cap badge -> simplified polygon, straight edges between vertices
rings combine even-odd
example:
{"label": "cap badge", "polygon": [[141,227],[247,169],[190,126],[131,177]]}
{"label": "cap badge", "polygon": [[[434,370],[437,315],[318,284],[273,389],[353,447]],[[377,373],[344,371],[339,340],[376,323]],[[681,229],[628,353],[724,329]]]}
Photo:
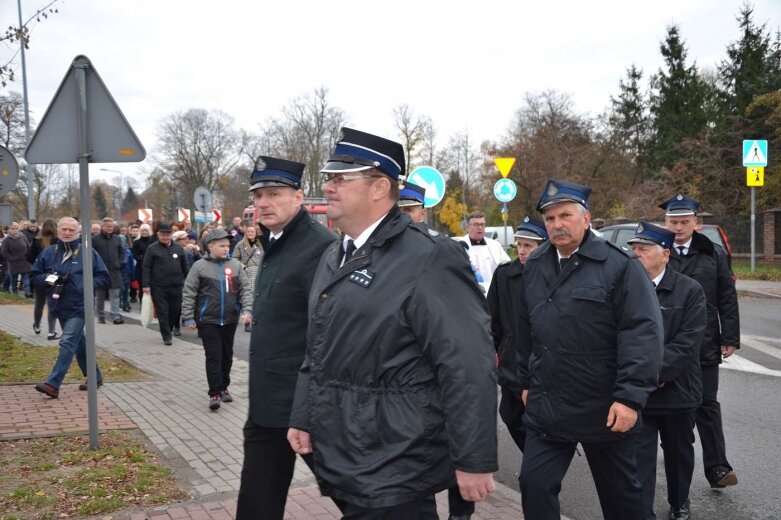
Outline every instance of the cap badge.
{"label": "cap badge", "polygon": [[682,194],[679,193],[678,195],[677,193],[676,200],[680,201],[684,198]]}
{"label": "cap badge", "polygon": [[637,231],[639,233],[643,233],[644,231],[644,227],[642,223],[641,222],[638,226]]}
{"label": "cap badge", "polygon": [[267,165],[263,159],[259,158],[258,158],[255,164],[255,170],[258,171],[262,171],[266,169]]}
{"label": "cap badge", "polygon": [[548,188],[547,193],[549,196],[553,196],[557,194],[558,193],[558,189],[556,185],[552,184],[550,184]]}
{"label": "cap badge", "polygon": [[527,217],[524,217],[523,221],[524,223],[528,223],[530,220],[529,216],[525,216]]}

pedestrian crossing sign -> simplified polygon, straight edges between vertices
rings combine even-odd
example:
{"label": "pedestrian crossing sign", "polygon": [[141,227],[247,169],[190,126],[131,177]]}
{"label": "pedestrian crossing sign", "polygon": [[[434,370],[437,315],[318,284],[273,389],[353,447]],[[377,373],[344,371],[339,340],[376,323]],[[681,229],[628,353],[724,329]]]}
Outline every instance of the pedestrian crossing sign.
{"label": "pedestrian crossing sign", "polygon": [[762,187],[764,184],[764,167],[758,166],[753,167],[747,167],[746,171],[747,173],[747,177],[746,181],[748,187]]}
{"label": "pedestrian crossing sign", "polygon": [[758,166],[763,167],[767,166],[768,162],[768,145],[767,140],[743,140],[743,166],[748,167]]}

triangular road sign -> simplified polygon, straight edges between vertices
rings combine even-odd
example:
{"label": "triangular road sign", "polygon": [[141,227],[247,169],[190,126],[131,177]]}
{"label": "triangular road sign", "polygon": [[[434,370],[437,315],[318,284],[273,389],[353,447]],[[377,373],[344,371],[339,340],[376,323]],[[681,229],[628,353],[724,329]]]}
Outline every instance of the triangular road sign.
{"label": "triangular road sign", "polygon": [[495,158],[494,161],[501,174],[503,178],[507,177],[514,164],[516,160],[514,157],[505,157],[503,158]]}
{"label": "triangular road sign", "polygon": [[33,164],[61,164],[78,163],[80,154],[79,101],[80,91],[77,76],[77,69],[83,69],[85,73],[85,89],[87,129],[87,139],[89,162],[96,163],[140,162],[146,158],[146,152],[95,69],[88,58],[84,56],[77,56],[72,63],[30,142],[25,153],[26,162]]}

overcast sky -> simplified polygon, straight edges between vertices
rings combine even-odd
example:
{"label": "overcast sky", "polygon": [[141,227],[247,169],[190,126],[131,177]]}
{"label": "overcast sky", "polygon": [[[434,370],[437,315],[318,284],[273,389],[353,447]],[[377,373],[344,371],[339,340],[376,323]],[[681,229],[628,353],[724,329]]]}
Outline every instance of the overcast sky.
{"label": "overcast sky", "polygon": [[[289,99],[322,86],[328,87],[332,104],[344,110],[352,127],[394,138],[392,108],[406,102],[415,112],[432,117],[442,145],[454,133],[466,130],[474,143],[503,136],[525,93],[553,89],[571,94],[577,112],[598,114],[606,107],[628,65],[635,62],[648,76],[663,64],[658,48],[668,24],[679,24],[691,57],[702,67],[712,67],[725,56],[725,45],[739,37],[736,20],[741,2],[734,0],[546,0],[415,1],[229,0],[67,0],[56,3],[59,13],[34,26],[27,61],[30,108],[36,120],[40,120],[75,55],[88,56],[149,153],[155,153],[157,123],[170,112],[192,108],[219,109],[234,117],[238,126],[253,131],[268,117],[276,116]],[[767,22],[774,31],[781,25],[781,0],[755,0],[755,21]],[[5,27],[17,20],[16,1],[1,0],[0,21]],[[93,166],[94,177],[109,179],[113,175],[96,171],[101,166],[133,173],[148,166],[149,160],[139,164]],[[25,19],[46,0],[22,0]],[[0,58],[8,59],[9,50],[0,48]],[[10,87],[21,91],[20,82]]]}

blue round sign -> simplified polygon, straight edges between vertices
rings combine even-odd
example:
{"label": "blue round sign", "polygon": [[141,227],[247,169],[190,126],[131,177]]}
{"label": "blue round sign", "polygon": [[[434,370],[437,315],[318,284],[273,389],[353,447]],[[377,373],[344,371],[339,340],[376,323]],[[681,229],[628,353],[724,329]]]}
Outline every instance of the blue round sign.
{"label": "blue round sign", "polygon": [[494,187],[494,194],[497,200],[506,203],[511,201],[517,196],[517,187],[513,180],[504,178],[497,181]]}
{"label": "blue round sign", "polygon": [[425,189],[424,207],[427,208],[433,207],[443,200],[445,193],[445,180],[441,173],[431,166],[420,166],[414,170],[407,179],[407,181]]}

